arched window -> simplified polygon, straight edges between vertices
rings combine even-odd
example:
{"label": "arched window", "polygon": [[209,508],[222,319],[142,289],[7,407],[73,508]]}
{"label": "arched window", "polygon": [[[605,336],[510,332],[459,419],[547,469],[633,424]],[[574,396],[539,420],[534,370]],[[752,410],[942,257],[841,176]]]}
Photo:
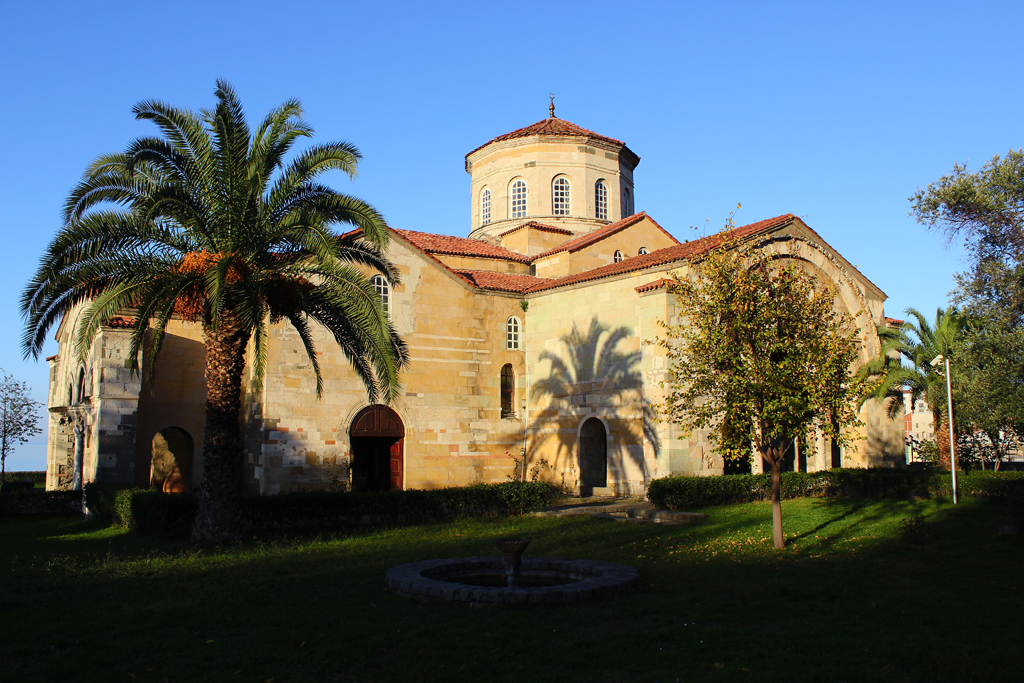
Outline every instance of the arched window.
{"label": "arched window", "polygon": [[607,186],[603,180],[598,180],[595,186],[595,198],[596,218],[600,220],[607,220],[608,216],[608,191]]}
{"label": "arched window", "polygon": [[510,201],[510,218],[522,218],[527,216],[527,186],[524,180],[518,179],[511,184]]}
{"label": "arched window", "polygon": [[649,253],[647,248],[645,247],[640,247],[638,251],[638,255],[645,255]]}
{"label": "arched window", "polygon": [[552,211],[553,215],[570,215],[570,184],[568,179],[563,176],[554,179],[552,186]]}
{"label": "arched window", "polygon": [[501,398],[501,418],[508,418],[516,416],[514,408],[515,388],[515,375],[511,364],[505,364],[501,370],[501,384],[500,388]]}
{"label": "arched window", "polygon": [[85,369],[81,368],[78,375],[76,391],[77,391],[77,403],[81,403],[86,396],[86,380]]}
{"label": "arched window", "polygon": [[390,292],[389,285],[386,279],[380,275],[376,275],[371,280],[375,290],[381,298],[382,306],[386,316],[390,317]]}
{"label": "arched window", "polygon": [[520,343],[520,320],[514,316],[508,318],[506,325],[506,349],[517,350],[521,348]]}
{"label": "arched window", "polygon": [[621,262],[624,258],[623,254],[620,250],[616,250],[614,253],[613,260],[616,263]]}
{"label": "arched window", "polygon": [[628,188],[624,187],[622,190],[622,204],[621,209],[623,218],[632,215],[632,206],[630,192]]}
{"label": "arched window", "polygon": [[489,188],[484,188],[481,195],[481,203],[480,207],[481,221],[481,225],[488,225],[491,221],[491,194]]}

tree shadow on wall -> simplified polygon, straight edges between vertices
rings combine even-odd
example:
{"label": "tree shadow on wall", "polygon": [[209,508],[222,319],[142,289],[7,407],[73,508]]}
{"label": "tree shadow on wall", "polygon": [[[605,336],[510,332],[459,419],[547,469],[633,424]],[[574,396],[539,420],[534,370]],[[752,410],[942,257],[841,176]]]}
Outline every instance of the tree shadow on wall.
{"label": "tree shadow on wall", "polygon": [[555,483],[571,488],[578,486],[579,466],[576,456],[577,430],[581,421],[592,416],[604,417],[613,431],[617,448],[613,449],[609,467],[626,465],[615,461],[615,456],[630,459],[647,476],[644,454],[645,440],[651,444],[655,455],[661,450],[653,409],[642,396],[641,350],[625,351],[618,350],[633,334],[626,326],[612,329],[593,318],[585,331],[574,323],[570,332],[559,338],[560,349],[556,352],[545,350],[539,355],[538,362],[549,361],[550,370],[547,376],[534,382],[529,389],[534,416],[528,425],[527,466],[544,476],[544,463],[555,470]]}

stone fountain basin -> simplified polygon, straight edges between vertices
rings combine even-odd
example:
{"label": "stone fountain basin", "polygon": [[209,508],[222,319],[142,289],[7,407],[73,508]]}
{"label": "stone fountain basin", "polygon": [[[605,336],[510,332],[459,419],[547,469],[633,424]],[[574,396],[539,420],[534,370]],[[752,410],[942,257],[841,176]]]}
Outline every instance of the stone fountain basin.
{"label": "stone fountain basin", "polygon": [[[514,588],[504,587],[506,566],[502,557],[470,557],[430,560],[400,565],[387,570],[386,581],[388,589],[396,595],[424,599],[436,599],[476,603],[554,604],[580,601],[620,593],[630,589],[636,583],[637,573],[634,568],[609,562],[543,557],[522,558],[520,579],[524,584],[561,582],[556,585],[524,585]],[[472,585],[481,582],[481,577],[493,577],[495,586]]]}

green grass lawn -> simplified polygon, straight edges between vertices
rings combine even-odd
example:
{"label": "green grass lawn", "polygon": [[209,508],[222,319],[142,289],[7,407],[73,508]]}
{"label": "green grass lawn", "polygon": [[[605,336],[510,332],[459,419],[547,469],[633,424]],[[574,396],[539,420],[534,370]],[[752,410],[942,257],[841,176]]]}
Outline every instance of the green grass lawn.
{"label": "green grass lawn", "polygon": [[[1023,681],[1024,673],[1020,626],[1024,612],[1024,538],[996,535],[1007,516],[1003,505],[979,502],[803,499],[783,502],[784,522],[790,546],[779,554],[771,549],[769,504],[709,508],[707,522],[687,526],[629,525],[592,518],[534,518],[450,523],[348,533],[253,538],[235,549],[199,552],[179,543],[135,536],[70,517],[0,521],[0,679],[14,681],[560,681]],[[395,564],[442,557],[498,554],[492,541],[512,534],[534,539],[527,554],[607,560],[636,566],[642,584],[624,596],[567,606],[472,609],[463,603],[416,602],[391,596],[384,589],[384,572]],[[926,534],[918,545],[901,536],[901,521],[923,514]]]}

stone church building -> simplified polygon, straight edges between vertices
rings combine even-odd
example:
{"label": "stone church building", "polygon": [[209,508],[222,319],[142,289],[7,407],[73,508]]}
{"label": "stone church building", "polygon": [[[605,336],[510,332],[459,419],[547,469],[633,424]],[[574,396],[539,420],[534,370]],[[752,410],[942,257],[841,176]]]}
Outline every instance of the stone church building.
{"label": "stone church building", "polygon": [[[681,440],[677,428],[651,418],[668,370],[663,350],[653,343],[661,321],[674,321],[678,313],[665,284],[673,271],[685,276],[690,259],[706,251],[714,238],[683,243],[634,205],[634,177],[640,158],[623,143],[553,116],[490,141],[465,155],[473,206],[467,238],[393,228],[388,253],[403,277],[393,288],[378,276],[374,281],[411,356],[402,399],[394,406],[368,405],[363,387],[326,331],[316,337],[324,380],[322,400],[315,397],[314,376],[297,335],[284,324],[273,326],[266,384],[247,387],[242,418],[247,445],[242,480],[247,492],[267,494],[342,486],[358,489],[429,488],[506,480],[512,474],[536,476],[584,493],[642,494],[651,479],[672,473],[721,474],[725,465],[700,432]],[[58,327],[59,353],[50,358],[47,488],[68,488],[90,481],[123,481],[170,491],[191,490],[200,484],[205,402],[204,351],[200,326],[176,320],[169,324],[153,387],[124,368],[132,320],[129,316],[110,320],[97,335],[86,363],[73,354],[74,313]],[[794,259],[837,293],[837,307],[855,315],[863,362],[881,351],[875,325],[885,325],[883,293],[796,215],[787,214],[734,229],[737,238],[769,238],[783,259]],[[863,438],[842,451],[822,438],[793,461],[798,470],[902,463],[902,425],[870,403],[861,412]]]}

